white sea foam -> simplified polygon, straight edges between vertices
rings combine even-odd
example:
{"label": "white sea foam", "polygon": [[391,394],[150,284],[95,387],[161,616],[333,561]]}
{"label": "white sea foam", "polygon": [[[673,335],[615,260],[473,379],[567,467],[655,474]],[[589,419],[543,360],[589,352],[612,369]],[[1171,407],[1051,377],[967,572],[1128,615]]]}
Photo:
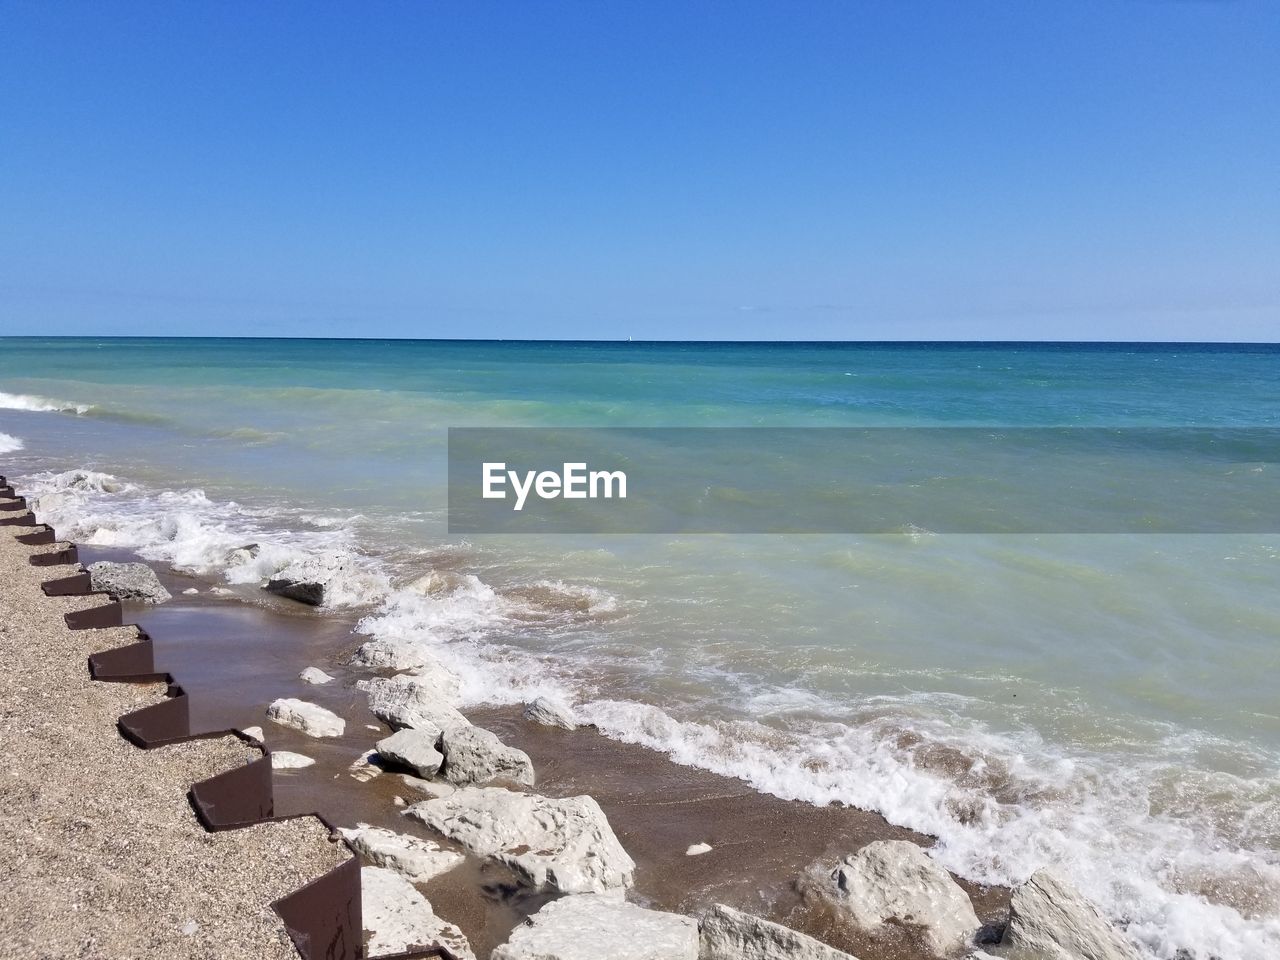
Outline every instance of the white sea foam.
{"label": "white sea foam", "polygon": [[40,412],[61,412],[82,415],[93,409],[92,405],[49,399],[38,396],[0,392],[0,408]]}
{"label": "white sea foam", "polygon": [[0,432],[0,454],[16,452],[24,449],[24,444],[22,440],[5,433]]}
{"label": "white sea foam", "polygon": [[[331,516],[284,515],[210,500],[199,490],[153,493],[106,474],[84,471],[24,478],[39,515],[82,542],[133,548],[145,557],[238,584],[256,583],[305,558],[326,558],[344,567],[346,579],[334,605],[373,606],[357,628],[374,638],[421,646],[460,676],[464,704],[517,703],[542,694],[575,704],[575,713],[607,736],[663,752],[676,762],[740,778],[763,792],[819,804],[839,802],[882,813],[890,822],[938,837],[933,855],[955,873],[984,883],[1016,884],[1044,865],[1058,869],[1107,912],[1149,956],[1269,960],[1280,955],[1280,852],[1280,781],[1272,759],[1245,766],[1272,771],[1252,778],[1195,772],[1198,751],[1220,747],[1184,731],[1142,750],[1065,754],[1031,731],[998,734],[962,717],[954,702],[931,704],[932,693],[874,697],[854,706],[828,704],[812,692],[761,688],[726,675],[721,687],[740,691],[738,710],[752,719],[708,720],[717,709],[689,708],[681,719],[649,703],[600,694],[575,671],[574,660],[503,642],[512,632],[553,631],[577,624],[597,625],[626,613],[615,596],[594,586],[539,579],[500,588],[452,568],[399,577],[378,558],[361,551],[353,524]],[[840,706],[843,722],[812,719]]]}
{"label": "white sea foam", "polygon": [[351,529],[329,525],[311,530],[291,528],[269,511],[248,509],[232,501],[213,502],[199,489],[153,492],[104,473],[89,471],[35,474],[22,480],[39,519],[52,525],[64,536],[89,545],[128,548],[146,559],[165,562],[178,571],[222,579],[231,584],[259,584],[286,568],[304,561],[323,564],[332,574],[327,583],[326,604],[337,607],[368,605],[386,596],[390,582],[373,559],[359,556]]}

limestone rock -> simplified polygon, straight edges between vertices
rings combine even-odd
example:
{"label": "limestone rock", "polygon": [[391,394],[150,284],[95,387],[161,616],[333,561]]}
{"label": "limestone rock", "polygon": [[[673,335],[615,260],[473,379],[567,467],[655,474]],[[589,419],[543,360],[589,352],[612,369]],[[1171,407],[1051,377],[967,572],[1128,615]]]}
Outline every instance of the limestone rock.
{"label": "limestone rock", "polygon": [[424,883],[462,863],[465,859],[462,854],[444,849],[434,842],[359,823],[355,829],[339,829],[348,843],[372,865],[391,869],[413,883]]}
{"label": "limestone rock", "polygon": [[1010,920],[1000,942],[1000,954],[1008,960],[1138,960],[1139,954],[1101,914],[1093,904],[1064,882],[1045,870],[1041,870],[1012,892]]}
{"label": "limestone rock", "polygon": [[697,925],[693,919],[682,915],[646,909],[627,902],[595,895],[581,895],[552,901],[514,929],[508,941],[493,951],[492,960],[637,960],[697,960],[699,949]]}
{"label": "limestone rock", "polygon": [[436,832],[459,843],[478,856],[504,864],[529,888],[554,894],[605,893],[620,897],[632,884],[635,865],[617,839],[597,802],[589,796],[554,799],[497,788],[466,787],[445,798],[422,801],[407,808],[406,813]]}
{"label": "limestone rock", "polygon": [[448,671],[437,659],[418,644],[384,639],[373,639],[362,644],[351,657],[350,665],[366,669],[387,669],[399,671],[420,669],[427,672]]}
{"label": "limestone rock", "polygon": [[296,729],[310,737],[334,737],[341,736],[345,729],[345,721],[334,713],[313,703],[291,698],[276,699],[268,708],[267,713],[269,718],[278,724]]}
{"label": "limestone rock", "polygon": [[271,751],[271,765],[273,770],[284,769],[298,769],[307,767],[314,764],[316,760],[301,754],[288,751]]}
{"label": "limestone rock", "polygon": [[250,726],[241,729],[239,732],[261,743],[265,741],[265,734],[263,728],[259,726]]}
{"label": "limestone rock", "polygon": [[786,927],[717,903],[709,910],[700,923],[701,960],[856,960],[852,956],[829,946],[811,937]]}
{"label": "limestone rock", "polygon": [[442,752],[444,756],[443,775],[449,782],[458,785],[484,784],[497,780],[503,780],[530,786],[534,785],[535,777],[532,761],[526,753],[505,744],[492,732],[478,727],[469,725],[451,727],[443,731]]}
{"label": "limestone rock", "polygon": [[299,679],[309,684],[320,685],[332,682],[334,678],[318,668],[314,667],[306,667],[299,675]]}
{"label": "limestone rock", "polygon": [[960,951],[981,926],[967,895],[941,866],[936,863],[917,845],[906,841],[874,841],[841,862],[827,883],[817,891],[829,900],[855,926],[870,934],[879,934],[886,925],[917,927],[927,949],[940,957]]}
{"label": "limestone rock", "polygon": [[228,551],[224,558],[225,566],[242,566],[257,558],[260,552],[260,545],[256,543],[249,543]]}
{"label": "limestone rock", "polygon": [[576,720],[572,711],[568,706],[546,697],[537,697],[526,705],[523,716],[527,720],[543,725],[563,728],[569,730],[574,730],[577,726]]}
{"label": "limestone rock", "polygon": [[342,566],[331,560],[320,558],[307,558],[295,562],[278,571],[274,577],[270,578],[264,588],[268,592],[312,606],[321,606],[325,603],[328,585],[342,570]]}
{"label": "limestone rock", "polygon": [[434,776],[439,770],[444,758],[436,748],[438,736],[434,731],[426,731],[411,729],[403,729],[378,742],[376,748],[379,755],[392,763],[411,769],[424,779]]}
{"label": "limestone rock", "polygon": [[404,952],[437,944],[443,945],[460,960],[476,960],[467,940],[458,928],[436,916],[429,902],[411,883],[392,870],[379,867],[363,867],[361,873],[363,923],[370,936],[367,945],[367,955],[373,957],[385,954]]}
{"label": "limestone rock", "polygon": [[368,693],[369,711],[395,729],[412,728],[441,731],[450,727],[468,725],[468,721],[453,706],[456,696],[456,677],[452,688],[446,679],[435,673],[425,675],[413,674],[401,674],[394,677],[360,681],[357,686]]}
{"label": "limestone rock", "polygon": [[89,565],[87,569],[90,574],[92,590],[106,591],[119,600],[139,601],[152,604],[164,603],[173,597],[168,590],[163,586],[152,568],[142,563],[120,563],[101,561]]}

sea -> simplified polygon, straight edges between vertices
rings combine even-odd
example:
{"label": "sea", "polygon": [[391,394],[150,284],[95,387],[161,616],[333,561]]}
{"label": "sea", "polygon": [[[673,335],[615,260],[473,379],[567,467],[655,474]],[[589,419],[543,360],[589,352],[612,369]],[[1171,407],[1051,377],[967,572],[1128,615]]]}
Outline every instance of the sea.
{"label": "sea", "polygon": [[[1061,873],[1093,900],[1148,957],[1263,960],[1280,956],[1280,539],[1274,522],[1222,532],[1107,532],[1107,524],[947,533],[908,522],[892,532],[449,534],[448,427],[897,427],[1250,429],[1280,427],[1280,346],[1219,344],[482,342],[385,340],[0,338],[0,468],[66,538],[128,550],[257,601],[266,577],[307,557],[339,569],[324,611],[352,619],[367,636],[424,646],[461,676],[466,705],[515,704],[541,694],[563,700],[604,734],[793,800],[860,807],[937,839],[930,854],[954,873],[981,883],[1016,885],[1043,866]],[[1180,476],[1181,492],[1209,508],[1233,497],[1229,477],[1275,479],[1280,463],[1264,449]],[[1169,468],[1168,450],[1124,463],[1157,486]],[[660,431],[650,453],[678,471],[687,450],[663,450]],[[941,483],[931,515],[962,499]]]}

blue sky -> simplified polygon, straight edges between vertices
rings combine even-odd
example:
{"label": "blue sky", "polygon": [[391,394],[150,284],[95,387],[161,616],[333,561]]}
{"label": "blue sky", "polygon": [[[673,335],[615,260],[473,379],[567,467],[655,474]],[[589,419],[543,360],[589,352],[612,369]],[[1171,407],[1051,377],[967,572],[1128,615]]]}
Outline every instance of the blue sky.
{"label": "blue sky", "polygon": [[690,339],[1279,339],[1280,301],[1280,3],[1176,0],[778,3],[596,1],[576,3],[0,3],[0,309],[7,332],[55,333]]}

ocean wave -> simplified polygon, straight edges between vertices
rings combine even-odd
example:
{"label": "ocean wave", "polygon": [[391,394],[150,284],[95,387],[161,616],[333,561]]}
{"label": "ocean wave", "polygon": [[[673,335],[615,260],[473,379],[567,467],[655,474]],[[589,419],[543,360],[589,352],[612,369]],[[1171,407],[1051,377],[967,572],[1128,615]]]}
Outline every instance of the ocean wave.
{"label": "ocean wave", "polygon": [[1205,750],[1228,748],[1183,731],[1142,749],[1065,753],[1032,731],[994,732],[954,709],[932,709],[924,694],[882,695],[843,705],[842,719],[814,719],[837,708],[811,692],[753,686],[727,675],[721,687],[742,692],[743,719],[710,719],[717,709],[662,707],[598,689],[589,678],[593,649],[558,656],[553,644],[508,643],[513,634],[553,637],[561,630],[597,631],[627,613],[627,603],[599,587],[543,578],[495,586],[466,570],[466,550],[416,555],[417,569],[398,566],[362,550],[356,519],[214,502],[199,490],[153,492],[104,472],[74,471],[24,478],[38,514],[65,535],[87,543],[131,548],[146,558],[239,584],[259,583],[292,563],[323,562],[347,571],[329,603],[366,610],[356,630],[375,639],[423,649],[460,676],[463,705],[518,703],[543,694],[573,704],[577,715],[611,738],[661,751],[675,762],[741,779],[762,792],[820,805],[838,803],[878,812],[891,822],[937,838],[931,854],[956,874],[983,883],[1015,885],[1043,866],[1059,870],[1105,910],[1150,957],[1259,960],[1280,956],[1280,783],[1273,757],[1240,767],[1268,772],[1251,777],[1201,772],[1196,759]]}
{"label": "ocean wave", "polygon": [[0,432],[0,454],[16,452],[22,450],[25,446],[24,442],[20,439],[8,434]]}
{"label": "ocean wave", "polygon": [[92,405],[49,399],[33,395],[15,394],[0,392],[0,408],[39,412],[57,412],[84,415],[93,409]]}

